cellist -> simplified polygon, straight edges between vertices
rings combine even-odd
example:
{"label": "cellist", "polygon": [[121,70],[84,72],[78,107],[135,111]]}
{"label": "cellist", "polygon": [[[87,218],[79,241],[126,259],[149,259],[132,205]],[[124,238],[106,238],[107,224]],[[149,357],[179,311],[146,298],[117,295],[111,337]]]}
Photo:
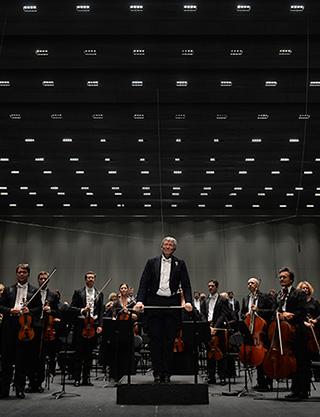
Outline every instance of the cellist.
{"label": "cellist", "polygon": [[96,273],[92,271],[88,271],[85,275],[85,287],[74,291],[70,308],[73,314],[77,316],[75,321],[74,336],[73,342],[75,351],[74,372],[74,386],[79,387],[82,373],[82,385],[93,386],[90,380],[90,372],[92,364],[92,353],[97,344],[97,336],[102,333],[103,314],[104,310],[103,293],[98,291],[94,286],[96,277]]}
{"label": "cellist", "polygon": [[[251,314],[256,314],[260,317],[265,320],[267,324],[270,322],[274,309],[274,303],[272,298],[267,294],[260,292],[260,286],[261,280],[256,277],[252,277],[248,279],[247,284],[249,292],[247,296],[242,299],[241,318],[243,321]],[[262,392],[267,392],[272,390],[272,380],[265,375],[262,364],[261,364],[256,367],[257,371],[257,385],[252,388],[256,390]],[[262,341],[266,344],[267,340],[266,339]]]}
{"label": "cellist", "polygon": [[290,401],[301,401],[308,398],[310,390],[310,362],[308,358],[307,352],[306,329],[303,322],[306,320],[306,294],[302,291],[294,288],[293,284],[294,278],[294,272],[287,267],[279,269],[279,281],[282,288],[277,297],[277,308],[280,313],[280,320],[287,320],[295,329],[295,336],[293,344],[293,349],[297,364],[297,368],[292,378],[291,393],[284,398]]}
{"label": "cellist", "polygon": [[26,375],[33,366],[36,355],[36,351],[34,338],[30,337],[32,333],[31,328],[28,328],[26,337],[21,337],[21,332],[27,329],[21,329],[19,319],[27,317],[26,322],[32,326],[33,321],[39,319],[42,307],[40,294],[35,295],[37,289],[31,285],[28,281],[30,273],[30,267],[27,263],[17,264],[16,271],[16,283],[10,287],[6,287],[0,300],[0,313],[3,314],[2,329],[3,334],[2,345],[2,383],[1,387],[0,398],[5,398],[9,397],[10,386],[13,375],[13,367],[15,366],[14,382],[16,399],[25,399],[25,389]]}

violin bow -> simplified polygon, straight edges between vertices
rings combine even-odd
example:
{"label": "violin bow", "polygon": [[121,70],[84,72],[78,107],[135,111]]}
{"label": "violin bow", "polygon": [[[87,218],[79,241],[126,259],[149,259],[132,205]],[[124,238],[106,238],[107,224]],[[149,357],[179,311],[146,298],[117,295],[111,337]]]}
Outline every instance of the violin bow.
{"label": "violin bow", "polygon": [[54,268],[49,274],[47,278],[41,285],[28,301],[25,303],[25,307],[27,307],[30,303],[37,295],[42,289],[49,281],[54,274],[56,272],[57,268]]}

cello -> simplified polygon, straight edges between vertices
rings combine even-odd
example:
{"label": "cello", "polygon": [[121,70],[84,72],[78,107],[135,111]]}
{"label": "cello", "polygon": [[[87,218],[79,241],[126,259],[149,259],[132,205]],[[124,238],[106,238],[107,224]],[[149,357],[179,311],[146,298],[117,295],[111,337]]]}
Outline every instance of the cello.
{"label": "cello", "polygon": [[280,312],[276,311],[276,318],[271,323],[268,330],[268,336],[270,341],[271,341],[269,349],[265,356],[263,367],[265,373],[269,378],[276,379],[286,379],[296,372],[297,365],[292,346],[295,336],[295,330],[294,326],[284,319],[280,319]]}
{"label": "cello", "polygon": [[241,344],[239,352],[239,357],[241,362],[247,365],[256,367],[260,365],[263,361],[267,350],[264,345],[263,338],[267,325],[266,321],[262,318],[253,310],[253,309],[252,308],[250,312],[243,321],[249,330],[250,334],[250,343],[245,343]]}

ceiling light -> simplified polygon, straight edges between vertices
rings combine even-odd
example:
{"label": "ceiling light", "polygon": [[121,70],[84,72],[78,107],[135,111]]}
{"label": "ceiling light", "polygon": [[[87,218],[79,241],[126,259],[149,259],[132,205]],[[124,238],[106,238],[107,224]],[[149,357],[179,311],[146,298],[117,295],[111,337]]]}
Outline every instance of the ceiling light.
{"label": "ceiling light", "polygon": [[51,113],[51,117],[50,115],[51,119],[55,120],[64,118],[62,117],[64,116],[60,113],[53,113],[52,115]]}
{"label": "ceiling light", "polygon": [[145,192],[144,191],[143,196],[151,196],[151,193],[149,192]]}
{"label": "ceiling light", "polygon": [[206,173],[207,175],[211,175],[215,174],[215,171],[209,170],[207,170]]}
{"label": "ceiling light", "polygon": [[83,170],[77,170],[76,169],[75,174],[80,175],[86,174],[85,173],[85,171]]}
{"label": "ceiling light", "polygon": [[209,162],[214,162],[215,160],[214,156],[213,158],[212,156],[209,160],[211,161]]}
{"label": "ceiling light", "polygon": [[198,7],[197,5],[193,4],[185,4],[183,7],[185,12],[196,12]]}
{"label": "ceiling light", "polygon": [[320,197],[320,193],[315,193],[315,197]]}
{"label": "ceiling light", "polygon": [[4,196],[8,196],[10,194],[7,192],[0,192],[0,195]]}
{"label": "ceiling light", "polygon": [[179,87],[187,87],[188,85],[188,81],[186,80],[177,80],[176,82],[176,86]]}
{"label": "ceiling light", "polygon": [[35,156],[34,161],[39,162],[43,162],[45,160],[44,157],[36,157]]}
{"label": "ceiling light", "polygon": [[262,141],[262,139],[260,138],[252,138],[251,141],[253,143],[261,143]]}
{"label": "ceiling light", "polygon": [[309,208],[314,208],[314,205],[312,204],[307,204],[306,207]]}
{"label": "ceiling light", "polygon": [[145,54],[145,49],[133,49],[132,52],[133,55],[138,56],[144,56]]}
{"label": "ceiling light", "polygon": [[111,158],[107,157],[105,157],[104,160],[106,162],[110,162],[111,160]]}
{"label": "ceiling light", "polygon": [[236,192],[233,192],[229,193],[229,196],[233,196],[231,197],[237,196],[237,193]]}
{"label": "ceiling light", "polygon": [[290,5],[290,11],[293,12],[303,12],[304,10],[304,5],[300,5],[294,4],[295,5]]}
{"label": "ceiling light", "polygon": [[52,80],[43,80],[42,82],[42,86],[47,87],[54,87],[54,81]]}
{"label": "ceiling light", "polygon": [[89,56],[96,56],[97,54],[97,50],[95,49],[84,49],[83,52],[84,55]]}
{"label": "ceiling light", "polygon": [[231,204],[225,204],[225,207],[227,208],[231,208],[234,206]]}
{"label": "ceiling light", "polygon": [[175,114],[175,119],[178,120],[185,120],[186,118],[186,114],[182,113],[177,113],[179,114]]}
{"label": "ceiling light", "polygon": [[97,80],[88,80],[86,84],[88,87],[98,87],[99,85],[99,81]]}
{"label": "ceiling light", "polygon": [[208,193],[206,192],[202,192],[201,191],[200,196],[208,196]]}
{"label": "ceiling light", "polygon": [[63,207],[71,207],[71,204],[69,203],[63,203]]}
{"label": "ceiling light", "polygon": [[92,203],[91,202],[90,207],[96,207],[99,205],[96,203]]}
{"label": "ceiling light", "polygon": [[140,173],[142,175],[149,175],[150,173],[150,171],[148,170],[141,170]]}
{"label": "ceiling light", "polygon": [[57,186],[51,186],[50,189],[53,190],[57,190],[60,188]]}
{"label": "ceiling light", "polygon": [[267,186],[263,188],[267,191],[272,191],[273,189],[273,187]]}
{"label": "ceiling light", "polygon": [[112,186],[111,189],[114,190],[118,190],[121,188],[118,186]]}
{"label": "ceiling light", "polygon": [[175,204],[171,204],[172,209],[173,208],[175,208],[179,205]]}
{"label": "ceiling light", "polygon": [[65,192],[57,192],[57,195],[61,196],[65,196]]}
{"label": "ceiling light", "polygon": [[265,120],[269,119],[269,114],[263,113],[265,114],[258,114],[257,117],[258,120]]}
{"label": "ceiling light", "polygon": [[232,81],[220,81],[220,86],[223,87],[231,87],[232,85]]}
{"label": "ceiling light", "polygon": [[278,83],[277,81],[272,80],[268,80],[266,81],[265,82],[265,87],[276,87]]}
{"label": "ceiling light", "polygon": [[219,143],[220,141],[220,139],[218,138],[214,138],[213,141],[215,143]]}
{"label": "ceiling light", "polygon": [[299,120],[306,120],[310,119],[310,115],[308,114],[299,114],[299,117],[298,115]]}
{"label": "ceiling light", "polygon": [[266,193],[262,192],[257,193],[257,195],[261,197],[267,196],[266,195]]}
{"label": "ceiling light", "polygon": [[77,5],[76,7],[76,11],[79,12],[90,12],[90,5]]}
{"label": "ceiling light", "polygon": [[313,175],[313,171],[307,171],[307,170],[303,172],[305,175]]}
{"label": "ceiling light", "polygon": [[35,55],[38,56],[48,56],[48,49],[36,49],[35,51]]}
{"label": "ceiling light", "polygon": [[290,158],[284,157],[282,158],[280,158],[280,162],[289,162],[290,160]]}
{"label": "ceiling light", "polygon": [[94,113],[96,114],[92,114],[92,119],[97,120],[103,120],[104,118],[104,114],[102,113]]}
{"label": "ceiling light", "polygon": [[21,173],[20,172],[19,170],[11,170],[11,174],[17,175]]}
{"label": "ceiling light", "polygon": [[125,204],[121,203],[119,203],[116,205],[118,208],[122,208],[125,207]]}
{"label": "ceiling light", "polygon": [[77,157],[70,157],[69,160],[71,162],[78,162],[79,160],[79,158]]}
{"label": "ceiling light", "polygon": [[144,205],[145,208],[149,208],[153,206],[150,204],[144,204]]}
{"label": "ceiling light", "polygon": [[301,139],[295,138],[290,138],[289,141],[291,143],[298,143],[300,140]]}
{"label": "ceiling light", "polygon": [[142,188],[142,190],[150,190],[150,187],[148,186],[144,186],[140,188]]}
{"label": "ceiling light", "polygon": [[181,161],[180,158],[174,158],[175,163],[176,162],[180,162]]}
{"label": "ceiling light", "polygon": [[303,189],[303,187],[301,186],[296,186],[295,189],[297,191],[302,191]]}
{"label": "ceiling light", "polygon": [[320,87],[320,81],[310,81],[310,87]]}
{"label": "ceiling light", "polygon": [[274,175],[279,175],[280,173],[280,171],[276,170],[271,171],[271,174]]}
{"label": "ceiling light", "polygon": [[238,191],[240,191],[244,188],[240,187],[237,186],[233,188],[235,189],[233,190]]}
{"label": "ceiling light", "polygon": [[243,55],[243,50],[241,49],[231,49],[230,51],[230,55],[233,56],[239,56]]}
{"label": "ceiling light", "polygon": [[254,162],[255,160],[255,158],[249,157],[247,158],[245,158],[245,162]]}
{"label": "ceiling light", "polygon": [[132,81],[131,82],[131,86],[134,87],[143,87],[143,81],[141,80],[134,80]]}
{"label": "ceiling light", "polygon": [[23,11],[27,13],[30,13],[37,12],[37,6],[35,5],[24,5],[23,7]]}
{"label": "ceiling light", "polygon": [[9,207],[17,207],[17,204],[15,203],[11,203],[10,202]]}
{"label": "ceiling light", "polygon": [[1,157],[0,160],[0,162],[9,162],[9,158],[5,157]]}
{"label": "ceiling light", "polygon": [[0,190],[7,190],[7,186],[0,186]]}
{"label": "ceiling light", "polygon": [[258,204],[252,204],[252,208],[260,208],[260,205]]}
{"label": "ceiling light", "polygon": [[182,174],[182,171],[180,170],[174,170],[173,173],[174,175],[178,175]]}
{"label": "ceiling light", "polygon": [[10,81],[8,80],[0,80],[0,87],[10,87]]}
{"label": "ceiling light", "polygon": [[216,119],[219,120],[224,120],[228,119],[228,115],[226,114],[216,114]]}
{"label": "ceiling light", "polygon": [[279,49],[279,55],[282,56],[280,55],[285,56],[290,55],[292,54],[292,50],[290,49]]}
{"label": "ceiling light", "polygon": [[72,142],[73,141],[72,138],[62,138],[62,142]]}
{"label": "ceiling light", "polygon": [[294,195],[294,193],[288,193],[290,192],[286,193],[286,196],[289,197],[293,197]]}
{"label": "ceiling light", "polygon": [[285,204],[281,204],[280,203],[279,208],[287,208],[287,205]]}
{"label": "ceiling light", "polygon": [[106,143],[107,141],[107,139],[105,138],[101,138],[100,141],[102,143]]}
{"label": "ceiling light", "polygon": [[181,187],[179,186],[174,186],[173,185],[172,190],[181,190]]}
{"label": "ceiling light", "polygon": [[137,120],[141,120],[145,118],[144,114],[140,113],[135,113],[133,116],[133,118]]}
{"label": "ceiling light", "polygon": [[81,190],[89,190],[89,187],[87,186],[81,186]]}
{"label": "ceiling light", "polygon": [[28,190],[29,187],[27,186],[20,186],[20,189],[23,190]]}
{"label": "ceiling light", "polygon": [[143,10],[143,5],[139,4],[134,4],[130,5],[130,11],[133,12],[142,12]]}
{"label": "ceiling light", "polygon": [[137,142],[138,140],[138,143],[143,143],[144,141],[144,139],[142,138],[138,138]]}
{"label": "ceiling light", "polygon": [[89,192],[89,191],[85,193],[87,196],[92,196],[95,194],[93,192]]}
{"label": "ceiling light", "polygon": [[171,195],[174,196],[180,196],[180,193],[178,192],[172,192]]}
{"label": "ceiling light", "polygon": [[37,192],[33,191],[31,191],[27,194],[32,195],[37,195]]}
{"label": "ceiling light", "polygon": [[43,173],[45,175],[51,175],[52,173],[52,171],[50,170],[44,170]]}
{"label": "ceiling light", "polygon": [[240,175],[246,175],[247,173],[247,171],[245,170],[239,170],[238,173]]}
{"label": "ceiling light", "polygon": [[181,51],[181,55],[184,56],[190,56],[194,55],[194,50],[192,49],[182,49]]}
{"label": "ceiling light", "polygon": [[22,117],[20,113],[13,113],[8,116],[13,120],[20,120]]}
{"label": "ceiling light", "polygon": [[180,138],[176,138],[175,141],[177,143],[181,143],[182,141],[182,139]]}
{"label": "ceiling light", "polygon": [[115,170],[109,170],[108,173],[110,175],[116,175],[117,173],[117,171]]}
{"label": "ceiling light", "polygon": [[315,162],[320,162],[320,158],[315,158]]}
{"label": "ceiling light", "polygon": [[240,4],[242,5],[237,5],[237,11],[240,12],[250,12],[251,10],[251,5],[244,5]]}

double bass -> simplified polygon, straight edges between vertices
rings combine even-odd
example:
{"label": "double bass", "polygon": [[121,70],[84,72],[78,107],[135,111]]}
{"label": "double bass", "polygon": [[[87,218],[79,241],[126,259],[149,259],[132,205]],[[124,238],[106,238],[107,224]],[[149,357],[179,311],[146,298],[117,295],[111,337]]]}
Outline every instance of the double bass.
{"label": "double bass", "polygon": [[247,365],[256,367],[263,363],[265,355],[267,351],[264,345],[263,340],[266,330],[267,324],[265,320],[261,317],[252,309],[245,319],[244,322],[248,329],[250,334],[250,343],[243,343],[240,347],[239,353],[239,357],[241,362]]}
{"label": "double bass", "polygon": [[280,312],[276,311],[276,318],[271,323],[268,330],[268,336],[270,341],[271,341],[269,349],[265,356],[263,367],[265,373],[269,378],[276,379],[284,379],[288,378],[296,372],[297,366],[296,359],[293,353],[293,343],[295,336],[295,330],[294,326],[284,319],[280,319]]}

